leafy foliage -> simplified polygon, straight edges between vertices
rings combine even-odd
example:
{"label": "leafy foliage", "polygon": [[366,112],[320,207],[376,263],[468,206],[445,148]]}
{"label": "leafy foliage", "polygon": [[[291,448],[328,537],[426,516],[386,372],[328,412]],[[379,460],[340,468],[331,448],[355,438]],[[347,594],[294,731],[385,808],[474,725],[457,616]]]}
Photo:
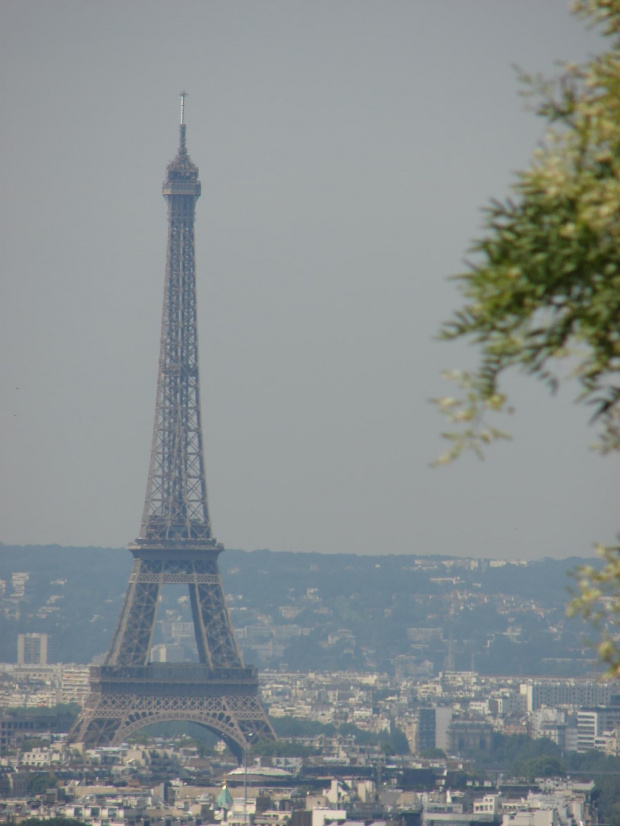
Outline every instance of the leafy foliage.
{"label": "leafy foliage", "polygon": [[50,707],[40,706],[34,707],[16,707],[4,710],[3,713],[15,716],[38,717],[48,717],[52,718],[59,717],[65,717],[70,720],[76,718],[80,710],[79,704],[73,702],[69,703],[59,703]]}
{"label": "leafy foliage", "polygon": [[[409,747],[407,739],[403,731],[395,726],[388,732],[375,733],[362,729],[351,723],[345,723],[339,726],[332,724],[323,724],[317,721],[288,717],[275,717],[270,719],[277,737],[311,737],[323,734],[330,736],[334,736],[338,734],[347,736],[353,735],[358,743],[363,745],[372,744],[380,745],[386,754],[409,754]],[[295,756],[303,756],[296,746]],[[269,753],[259,749],[256,753]],[[262,744],[257,744],[256,748],[262,749]],[[277,750],[273,753],[281,754]],[[279,744],[275,744],[276,749]]]}
{"label": "leafy foliage", "polygon": [[432,747],[421,751],[419,754],[420,757],[424,759],[446,759],[446,753],[441,749],[436,747]]}
{"label": "leafy foliage", "polygon": [[518,777],[522,777],[531,782],[540,777],[557,777],[566,775],[566,769],[564,763],[558,758],[547,755],[527,760],[520,763],[515,763],[513,771],[514,775]]}
{"label": "leafy foliage", "polygon": [[580,567],[575,575],[579,591],[569,606],[569,614],[580,614],[590,621],[600,632],[599,640],[596,646],[599,658],[608,666],[607,676],[611,678],[620,676],[620,638],[618,634],[620,623],[620,600],[618,594],[620,583],[620,546],[610,547],[598,546],[598,552],[604,561],[603,567],[599,568],[589,565]]}
{"label": "leafy foliage", "polygon": [[57,787],[58,781],[56,775],[52,772],[35,772],[30,774],[28,781],[28,790],[30,795],[36,795],[45,793],[48,789]]}
{"label": "leafy foliage", "polygon": [[480,348],[481,360],[473,374],[450,373],[467,391],[463,400],[439,399],[439,405],[453,423],[463,423],[465,429],[455,444],[474,446],[502,436],[481,424],[483,411],[505,409],[508,401],[498,386],[503,373],[514,366],[542,380],[553,391],[566,373],[556,365],[570,357],[570,373],[581,385],[580,400],[592,405],[602,430],[601,448],[606,451],[620,446],[620,386],[616,375],[620,369],[620,220],[620,8],[617,3],[593,2],[580,4],[581,12],[607,21],[607,33],[613,37],[612,49],[582,66],[568,66],[555,84],[524,76],[528,89],[538,93],[537,113],[547,121],[547,132],[529,168],[519,173],[510,198],[493,202],[485,209],[484,236],[472,243],[470,270],[457,276],[465,303],[441,329],[442,339],[466,338]]}
{"label": "leafy foliage", "polygon": [[597,779],[593,800],[597,808],[597,813],[599,818],[599,822],[609,824],[609,826],[620,826],[620,786],[618,783],[618,773],[605,776]]}
{"label": "leafy foliage", "polygon": [[77,820],[73,818],[57,817],[41,819],[41,818],[31,817],[33,818],[27,818],[21,821],[22,826],[88,826],[84,821]]}
{"label": "leafy foliage", "polygon": [[400,755],[409,754],[410,751],[408,741],[403,731],[394,725],[387,739],[380,739],[381,744],[383,751],[387,754],[396,754]]}
{"label": "leafy foliage", "polygon": [[279,740],[277,741],[261,741],[252,746],[251,750],[251,754],[256,755],[286,757],[307,757],[313,755],[319,754],[318,750],[294,741],[287,741]]}
{"label": "leafy foliage", "polygon": [[[510,198],[492,202],[485,211],[483,236],[472,244],[469,271],[456,277],[465,303],[443,327],[439,336],[447,340],[464,339],[476,345],[481,360],[473,373],[454,371],[445,375],[459,383],[461,396],[434,400],[453,426],[445,435],[451,445],[436,463],[448,463],[468,448],[481,455],[483,446],[506,435],[488,424],[489,414],[511,409],[499,384],[505,372],[513,367],[541,380],[552,392],[568,377],[579,385],[578,401],[592,406],[600,434],[599,448],[602,453],[620,449],[620,189],[620,3],[616,0],[581,0],[574,5],[577,13],[602,26],[611,48],[582,65],[566,65],[560,78],[554,82],[523,76],[528,92],[536,96],[536,113],[546,121],[547,131],[528,169],[519,173]],[[602,549],[603,569],[582,568],[578,575],[579,594],[571,610],[604,626],[597,654],[608,666],[608,676],[620,676],[620,647],[609,622],[616,628],[619,616],[620,558],[618,549]]]}
{"label": "leafy foliage", "polygon": [[317,721],[303,719],[290,717],[271,717],[270,721],[275,732],[278,737],[313,737],[322,734],[333,736],[336,732],[336,727],[332,724],[323,724]]}
{"label": "leafy foliage", "polygon": [[[472,761],[476,768],[483,770],[489,768],[499,769],[512,776],[528,776],[531,768],[538,764],[543,765],[543,761],[560,759],[561,755],[559,747],[548,738],[534,739],[525,734],[507,735],[495,732],[492,741],[490,750],[476,752],[472,757]],[[560,766],[560,773],[565,773],[565,768]]]}
{"label": "leafy foliage", "polygon": [[620,786],[617,779],[620,774],[620,758],[605,755],[599,751],[592,751],[585,753],[562,753],[558,745],[546,738],[534,739],[526,735],[505,735],[495,732],[490,751],[482,751],[474,754],[471,765],[481,774],[486,769],[504,772],[508,777],[521,778],[530,782],[539,777],[588,776],[596,774],[595,796],[600,822],[620,826]]}

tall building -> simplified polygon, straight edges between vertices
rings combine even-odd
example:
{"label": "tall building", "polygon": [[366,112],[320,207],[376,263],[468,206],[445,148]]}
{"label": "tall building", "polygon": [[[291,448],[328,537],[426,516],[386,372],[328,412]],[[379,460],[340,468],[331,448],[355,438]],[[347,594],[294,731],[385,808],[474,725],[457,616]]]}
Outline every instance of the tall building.
{"label": "tall building", "polygon": [[[251,740],[276,738],[258,698],[258,671],[244,665],[229,617],[218,568],[218,556],[225,549],[213,536],[208,508],[201,418],[197,335],[194,230],[196,202],[202,191],[197,168],[190,159],[186,148],[185,96],[182,92],[180,138],[177,156],[169,163],[162,191],[168,206],[168,240],[155,417],[148,482],[140,535],[129,547],[134,561],[123,605],[104,666],[92,669],[90,697],[69,736],[69,742],[81,742],[88,746],[117,745],[143,726],[170,720],[193,721],[213,731],[241,759]],[[188,585],[199,663],[152,662],[151,648],[161,587],[171,583]]]}
{"label": "tall building", "polygon": [[18,634],[17,645],[17,664],[21,666],[28,665],[47,665],[48,661],[48,635],[39,633]]}
{"label": "tall building", "polygon": [[607,733],[620,730],[620,705],[616,706],[611,705],[592,708],[583,708],[578,710],[576,714],[577,720],[577,751],[583,753],[599,747],[597,740]]}
{"label": "tall building", "polygon": [[436,748],[436,712],[435,708],[428,708],[420,707],[417,712],[416,750],[418,753],[430,750]]}

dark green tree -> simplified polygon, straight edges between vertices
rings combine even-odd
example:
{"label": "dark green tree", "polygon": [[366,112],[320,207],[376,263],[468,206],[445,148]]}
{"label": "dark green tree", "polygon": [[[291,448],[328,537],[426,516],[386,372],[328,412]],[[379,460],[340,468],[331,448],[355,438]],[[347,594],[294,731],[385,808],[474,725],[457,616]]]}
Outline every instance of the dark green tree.
{"label": "dark green tree", "polygon": [[516,777],[523,777],[531,782],[540,777],[557,777],[566,775],[566,766],[560,759],[547,755],[515,763],[513,773]]}
{"label": "dark green tree", "polygon": [[83,822],[72,818],[58,817],[44,819],[33,817],[21,821],[22,826],[87,826],[87,824]]}
{"label": "dark green tree", "polygon": [[41,794],[45,792],[50,788],[56,787],[58,781],[54,773],[50,772],[38,772],[30,774],[28,788],[30,794],[35,795]]}

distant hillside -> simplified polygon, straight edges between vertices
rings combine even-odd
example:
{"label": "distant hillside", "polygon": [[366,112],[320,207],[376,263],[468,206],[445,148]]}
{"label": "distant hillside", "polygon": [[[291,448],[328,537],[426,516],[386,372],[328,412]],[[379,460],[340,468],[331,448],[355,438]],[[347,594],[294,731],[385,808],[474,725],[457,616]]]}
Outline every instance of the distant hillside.
{"label": "distant hillside", "polygon": [[[126,549],[78,548],[54,546],[16,546],[0,545],[0,579],[6,582],[0,625],[0,661],[14,662],[16,658],[16,639],[19,632],[43,632],[51,635],[51,654],[54,661],[88,663],[95,656],[107,649],[120,608],[133,559]],[[22,598],[14,599],[11,583],[13,574],[26,571],[29,575]]]}
{"label": "distant hillside", "polygon": [[[464,670],[473,667],[482,673],[583,674],[592,670],[593,655],[581,642],[582,628],[577,621],[567,622],[564,613],[569,581],[568,571],[586,560],[542,560],[522,565],[444,557],[331,555],[228,550],[220,558],[220,568],[238,638],[248,661],[263,666],[302,669],[354,668],[399,671],[404,675],[432,673],[448,667]],[[127,549],[0,545],[0,579],[5,583],[0,602],[0,661],[15,662],[17,633],[37,631],[50,634],[51,659],[62,662],[86,662],[107,651],[128,580],[132,559]],[[164,588],[155,642],[173,646],[192,658],[192,642],[186,633],[191,618],[184,588]]]}

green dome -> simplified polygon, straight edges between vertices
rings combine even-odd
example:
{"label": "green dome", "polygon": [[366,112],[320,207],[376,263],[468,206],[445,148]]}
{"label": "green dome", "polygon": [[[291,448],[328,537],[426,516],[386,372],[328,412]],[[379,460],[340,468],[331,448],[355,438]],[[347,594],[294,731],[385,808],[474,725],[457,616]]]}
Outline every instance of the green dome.
{"label": "green dome", "polygon": [[217,803],[219,807],[227,810],[231,808],[233,804],[233,799],[230,793],[227,788],[225,783],[217,799]]}

